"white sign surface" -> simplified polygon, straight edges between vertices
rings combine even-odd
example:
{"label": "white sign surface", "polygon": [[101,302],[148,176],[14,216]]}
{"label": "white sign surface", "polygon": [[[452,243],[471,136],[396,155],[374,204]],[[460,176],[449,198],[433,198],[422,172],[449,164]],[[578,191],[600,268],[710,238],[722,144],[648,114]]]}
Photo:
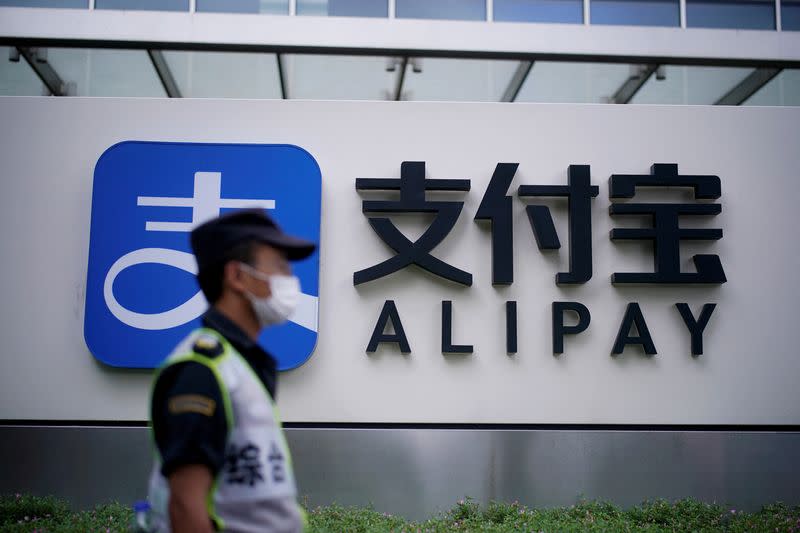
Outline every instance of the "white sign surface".
{"label": "white sign surface", "polygon": [[[800,249],[798,228],[800,109],[494,104],[384,103],[209,100],[0,98],[0,172],[4,189],[0,201],[0,247],[3,259],[0,293],[4,299],[0,419],[145,420],[151,373],[107,368],[90,356],[83,338],[84,305],[94,165],[107,147],[124,140],[194,142],[295,144],[311,153],[322,170],[322,221],[318,344],[307,363],[280,376],[279,403],[285,421],[332,422],[677,424],[800,424],[799,356],[800,329],[796,327]],[[681,270],[692,273],[694,254],[718,254],[728,283],[705,285],[611,285],[613,273],[653,271],[652,246],[609,240],[612,227],[647,227],[647,218],[609,216],[609,179],[612,174],[648,174],[653,163],[677,163],[681,174],[720,176],[722,214],[682,218],[681,227],[722,228],[723,239],[681,244]],[[353,274],[395,254],[374,232],[362,210],[362,200],[396,198],[392,193],[356,191],[356,178],[398,178],[403,161],[425,161],[428,179],[470,179],[470,192],[428,194],[430,198],[465,202],[456,224],[432,255],[473,275],[472,287],[458,285],[413,266],[354,287]],[[593,277],[585,284],[557,287],[554,274],[569,270],[568,219],[565,199],[519,199],[518,185],[566,185],[568,165],[589,165],[600,194],[592,200]],[[497,163],[520,164],[507,194],[513,199],[514,283],[492,286],[491,231],[473,219]],[[564,337],[564,354],[553,355],[551,304],[558,301],[581,302],[592,314],[587,331]],[[627,305],[638,302],[658,352],[650,357],[634,345],[615,357],[610,355]],[[395,345],[381,345],[373,355],[365,352],[385,300],[394,300],[412,350],[404,356]],[[539,251],[524,208],[529,204],[549,205],[562,246],[560,250]],[[692,357],[690,334],[674,304],[687,302],[696,318],[705,303],[717,304],[703,335],[704,354]],[[452,301],[452,343],[474,346],[471,355],[442,355],[442,301]],[[388,215],[412,242],[427,228],[432,215]],[[694,201],[689,189],[637,190],[635,201]],[[517,301],[518,353],[506,354],[506,301]]]}

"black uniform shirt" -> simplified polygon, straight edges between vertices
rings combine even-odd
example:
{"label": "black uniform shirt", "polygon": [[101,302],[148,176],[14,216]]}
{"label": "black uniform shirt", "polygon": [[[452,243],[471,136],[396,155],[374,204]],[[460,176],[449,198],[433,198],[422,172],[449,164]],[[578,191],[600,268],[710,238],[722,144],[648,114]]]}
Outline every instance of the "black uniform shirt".
{"label": "black uniform shirt", "polygon": [[[200,363],[189,361],[171,365],[161,373],[154,388],[151,409],[151,417],[156,442],[162,458],[162,474],[167,477],[179,466],[194,464],[205,464],[215,477],[224,464],[227,427],[222,398],[218,383],[210,369]],[[243,357],[261,380],[274,400],[276,396],[276,361],[228,318],[211,307],[202,318],[203,326],[220,332]]]}

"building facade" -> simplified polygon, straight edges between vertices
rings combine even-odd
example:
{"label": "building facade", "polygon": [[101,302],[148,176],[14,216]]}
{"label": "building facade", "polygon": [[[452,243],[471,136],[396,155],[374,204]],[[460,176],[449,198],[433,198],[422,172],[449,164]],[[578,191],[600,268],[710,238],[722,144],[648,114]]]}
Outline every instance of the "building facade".
{"label": "building facade", "polygon": [[[181,235],[198,220],[199,191],[214,191],[215,210],[254,198],[291,228],[297,214],[315,219],[321,247],[304,314],[287,327],[301,328],[310,353],[282,374],[279,398],[302,492],[311,504],[374,504],[376,508],[420,519],[467,495],[480,501],[516,499],[533,506],[567,505],[584,496],[633,505],[646,498],[694,497],[750,508],[778,500],[796,504],[800,489],[795,307],[796,215],[800,88],[800,3],[787,1],[515,0],[258,1],[0,0],[0,131],[0,169],[7,189],[0,202],[0,245],[6,260],[0,285],[10,311],[0,328],[7,347],[0,384],[0,456],[6,458],[0,490],[56,494],[80,505],[141,498],[151,458],[146,420],[151,361],[136,360],[138,346],[164,348],[189,322],[164,309],[193,299],[192,267]],[[252,145],[306,161],[304,187],[262,190],[290,163],[238,166],[242,158],[214,155]],[[133,347],[125,357],[107,350],[115,345]],[[439,240],[418,237],[434,228]],[[148,268],[160,261],[171,273]],[[639,215],[640,228],[624,221]]]}

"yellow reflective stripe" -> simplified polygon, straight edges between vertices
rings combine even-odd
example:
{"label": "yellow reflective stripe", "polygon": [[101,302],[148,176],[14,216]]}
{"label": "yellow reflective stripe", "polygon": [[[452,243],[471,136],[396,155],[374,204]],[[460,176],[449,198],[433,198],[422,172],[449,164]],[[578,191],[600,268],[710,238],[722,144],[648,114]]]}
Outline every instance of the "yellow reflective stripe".
{"label": "yellow reflective stripe", "polygon": [[[215,377],[219,386],[222,397],[228,430],[229,436],[234,426],[233,410],[229,392],[220,372],[217,366],[220,361],[228,357],[231,352],[227,350],[215,360],[195,353],[185,355],[171,360],[169,364],[175,364],[190,361],[202,364],[211,370]],[[224,530],[224,520],[217,514],[214,502],[214,497],[218,488],[219,473],[214,479],[206,498],[206,509],[217,530]]]}
{"label": "yellow reflective stripe", "polygon": [[297,507],[300,514],[303,530],[304,531],[308,531],[309,525],[308,517],[307,513],[303,507],[298,503],[297,502]]}
{"label": "yellow reflective stripe", "polygon": [[196,362],[205,366],[212,372],[220,388],[228,430],[232,430],[234,423],[232,404],[229,392],[221,374],[218,368],[218,364],[223,360],[229,356],[230,352],[226,350],[222,355],[215,359],[212,359],[202,355],[193,353],[188,354],[175,358],[170,361],[168,366],[184,362]]}
{"label": "yellow reflective stripe", "polygon": [[207,512],[214,524],[217,531],[223,531],[225,528],[225,521],[217,514],[214,502],[214,497],[217,491],[219,479],[218,475],[214,480],[206,498],[206,506]]}
{"label": "yellow reflective stripe", "polygon": [[[234,415],[229,391],[219,370],[218,365],[233,353],[231,346],[220,334],[213,330],[206,328],[201,328],[195,333],[201,332],[213,335],[222,342],[224,350],[223,354],[213,359],[200,354],[190,352],[179,356],[169,357],[155,373],[152,388],[154,390],[156,382],[164,370],[172,365],[184,362],[195,362],[203,365],[211,371],[217,381],[222,398],[227,427],[229,436],[234,426]],[[206,509],[217,530],[222,531],[225,526],[224,520],[217,514],[214,503],[214,497],[217,491],[219,478],[219,473],[214,479],[206,498]],[[155,439],[154,433],[151,422],[150,427],[151,440],[154,448],[154,452],[160,460],[160,456]],[[152,414],[152,393],[151,391],[150,408]]]}
{"label": "yellow reflective stripe", "polygon": [[290,449],[284,435],[281,418],[278,413],[277,406],[265,386],[262,380],[257,376],[248,362],[243,359],[243,357],[234,350],[232,353],[236,354],[240,358],[241,362],[255,381],[260,386],[271,405],[273,416],[276,426],[280,429],[279,433],[283,447],[286,453],[288,465],[292,472],[294,478],[293,465]]}
{"label": "yellow reflective stripe", "polygon": [[[260,386],[270,403],[272,409],[274,421],[279,430],[279,434],[283,448],[286,454],[287,460],[287,464],[294,479],[294,472],[291,452],[285,437],[280,416],[279,415],[276,404],[269,393],[261,379],[257,376],[248,362],[244,360],[242,356],[237,351],[233,350],[232,353],[239,357],[241,362],[255,381]],[[307,531],[309,526],[307,513],[299,502],[294,501],[301,519],[304,531]]]}
{"label": "yellow reflective stripe", "polygon": [[[227,425],[229,432],[233,427],[234,422],[232,405],[229,393],[220,373],[216,366],[219,361],[211,359],[199,354],[189,353],[175,357],[169,359],[160,367],[155,372],[151,388],[149,414],[149,418],[152,414],[153,391],[159,378],[165,369],[175,364],[191,361],[199,363],[209,368],[214,376],[219,386],[223,401],[223,406]],[[157,451],[157,446],[151,420],[149,424],[151,443],[156,453]],[[225,358],[230,354],[226,351],[220,357],[221,360]]]}

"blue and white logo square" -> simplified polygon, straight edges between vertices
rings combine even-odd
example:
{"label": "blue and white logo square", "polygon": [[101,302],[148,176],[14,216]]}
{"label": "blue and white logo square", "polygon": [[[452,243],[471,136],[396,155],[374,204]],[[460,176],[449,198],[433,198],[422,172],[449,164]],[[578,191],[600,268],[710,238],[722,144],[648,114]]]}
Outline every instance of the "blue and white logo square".
{"label": "blue and white logo square", "polygon": [[[321,177],[319,166],[310,154],[297,146],[285,145],[173,143],[126,141],[108,148],[98,160],[94,175],[84,332],[87,345],[94,357],[110,366],[132,368],[155,368],[187,334],[200,325],[200,317],[208,306],[195,280],[196,263],[189,244],[189,233],[195,226],[230,209],[258,207],[267,210],[286,232],[319,243],[320,229]],[[276,358],[280,371],[298,367],[310,357],[316,344],[318,317],[319,253],[293,264],[304,294],[300,306],[287,324],[266,329],[258,341]]]}

